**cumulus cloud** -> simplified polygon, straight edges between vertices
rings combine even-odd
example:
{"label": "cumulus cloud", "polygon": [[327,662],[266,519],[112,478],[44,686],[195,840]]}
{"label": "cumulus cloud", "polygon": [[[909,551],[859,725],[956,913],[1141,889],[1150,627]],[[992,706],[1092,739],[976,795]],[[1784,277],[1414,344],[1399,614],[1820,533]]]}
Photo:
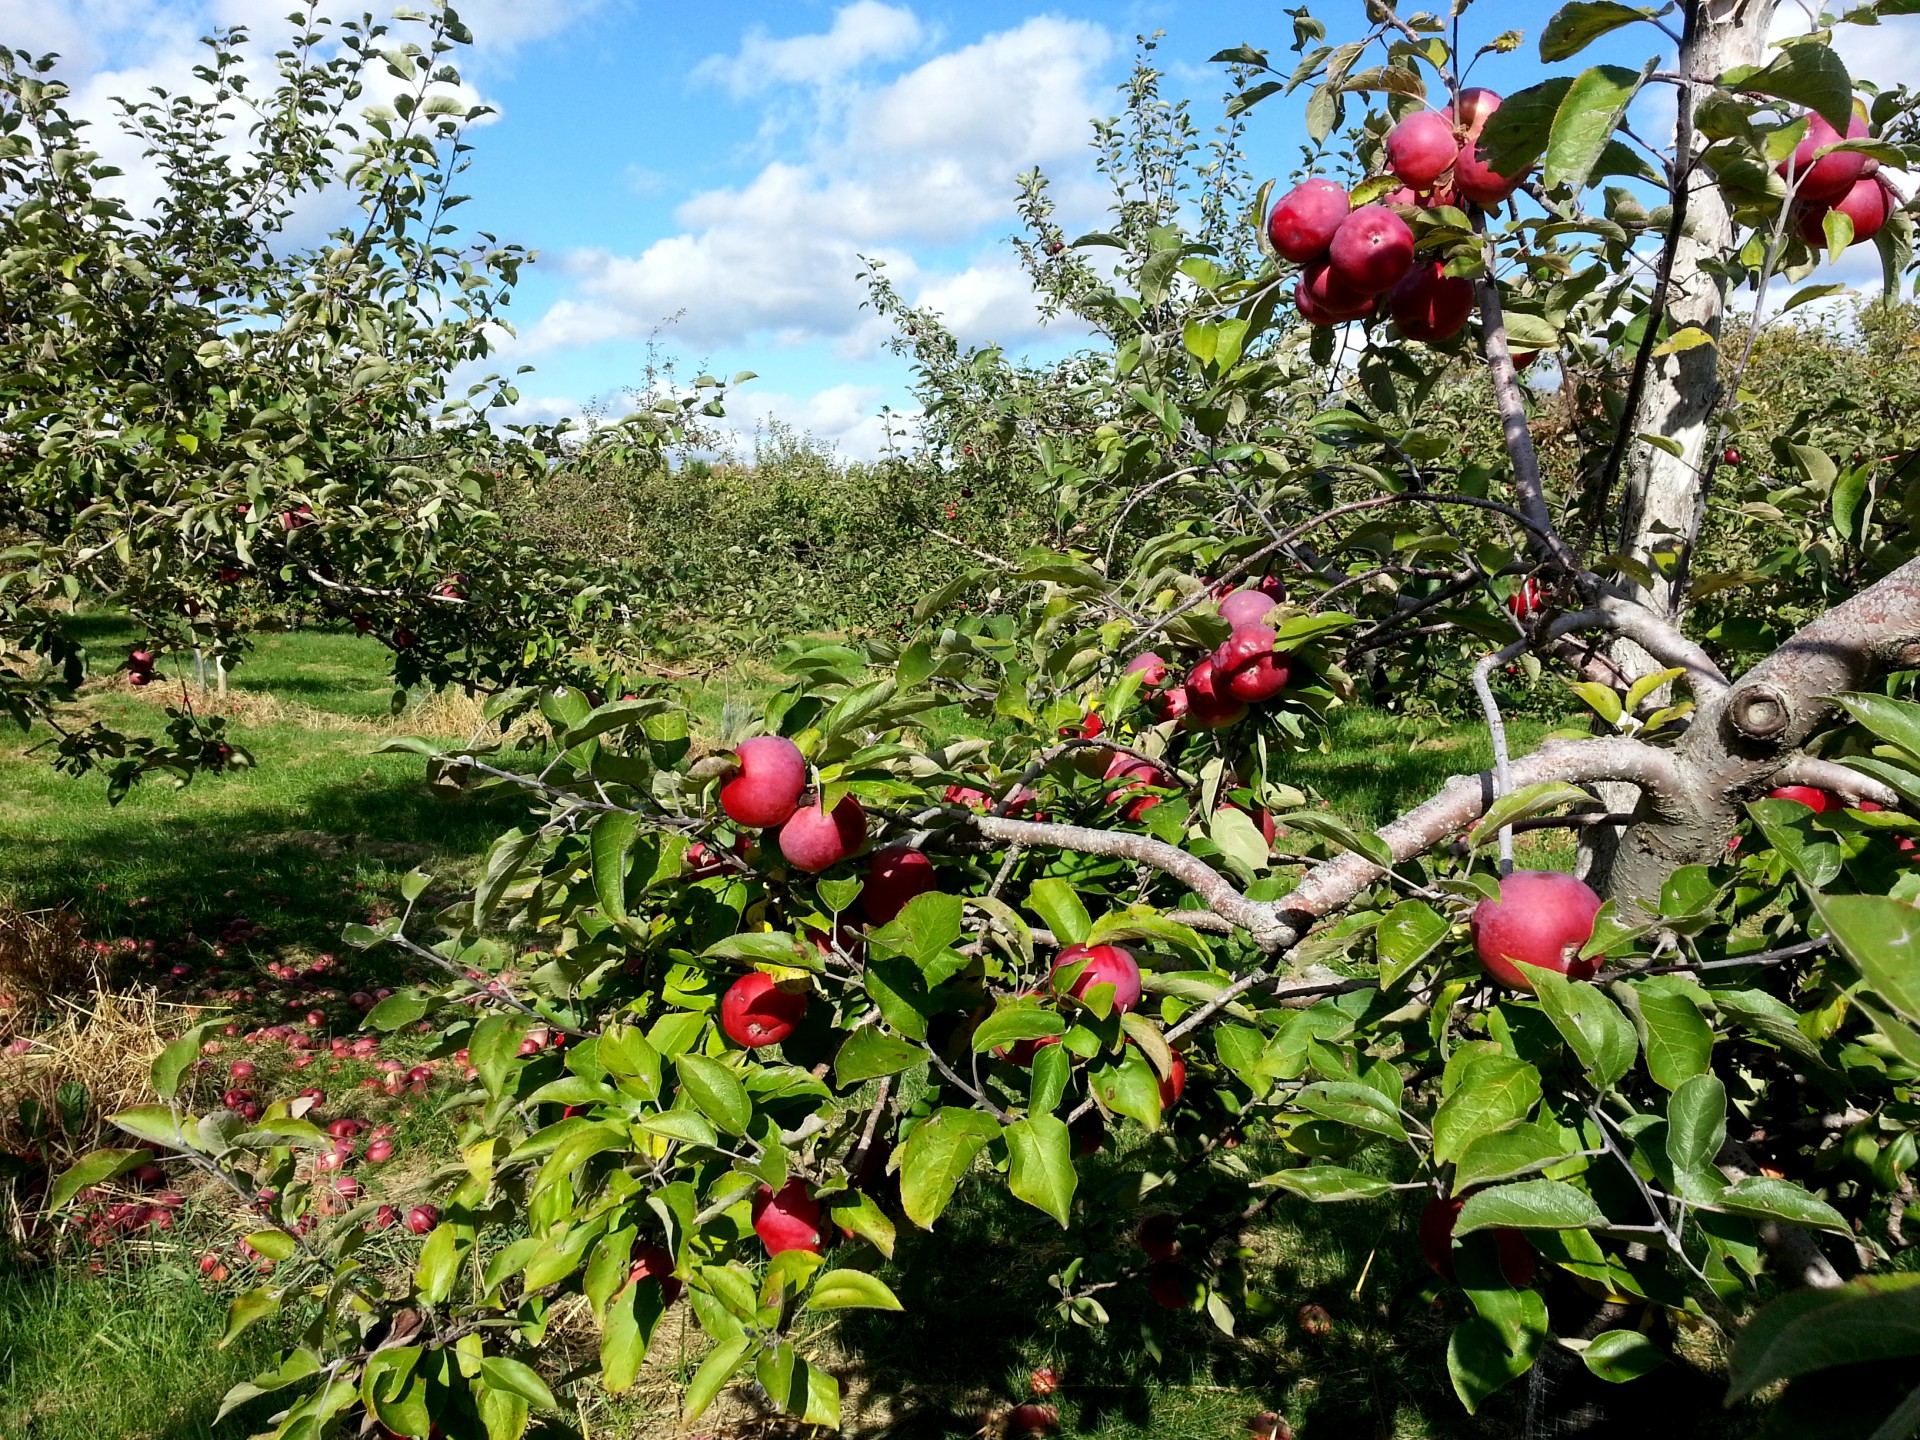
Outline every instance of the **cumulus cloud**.
{"label": "cumulus cloud", "polygon": [[[878,386],[839,384],[806,396],[745,391],[728,397],[728,416],[721,426],[740,439],[742,451],[750,451],[755,429],[775,420],[809,436],[851,461],[879,460],[888,450],[887,418],[878,412],[886,392]],[[918,414],[895,412],[892,418],[896,435],[917,421]]]}
{"label": "cumulus cloud", "polygon": [[[925,61],[890,81],[850,81],[813,112],[828,119],[796,158],[770,162],[745,184],[693,195],[674,214],[679,231],[632,255],[585,251],[567,259],[575,290],[530,328],[522,347],[526,352],[649,333],[668,317],[681,316],[676,333],[698,346],[825,339],[849,347],[872,343],[857,276],[863,255],[884,259],[895,282],[953,314],[957,323],[1008,341],[1034,334],[1035,316],[1012,267],[988,264],[954,275],[927,274],[911,257],[912,248],[973,242],[987,226],[1012,222],[1015,175],[1028,168],[1074,161],[1085,151],[1089,118],[1102,110],[1092,86],[1115,46],[1107,30],[1085,22],[1039,17]],[[732,86],[752,55],[755,81],[817,86],[844,77],[855,64],[916,43],[925,31],[908,11],[864,0],[841,9],[827,33],[782,42],[751,34],[738,54],[702,67],[706,77]]]}
{"label": "cumulus cloud", "polygon": [[838,11],[828,32],[775,40],[759,25],[748,31],[739,50],[734,55],[710,57],[695,70],[695,78],[716,81],[737,96],[747,96],[785,83],[824,87],[873,62],[900,59],[918,49],[928,38],[927,30],[911,10],[870,0],[857,0]]}

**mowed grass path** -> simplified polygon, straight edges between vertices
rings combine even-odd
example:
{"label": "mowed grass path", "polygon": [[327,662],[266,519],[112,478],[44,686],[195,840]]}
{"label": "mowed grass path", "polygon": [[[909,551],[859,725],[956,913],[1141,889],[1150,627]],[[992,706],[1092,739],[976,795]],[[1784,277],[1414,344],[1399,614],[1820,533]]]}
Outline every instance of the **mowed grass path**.
{"label": "mowed grass path", "polygon": [[[1510,1433],[1519,1400],[1507,1395],[1474,1420],[1460,1414],[1445,1377],[1444,1348],[1454,1297],[1433,1308],[1434,1282],[1410,1255],[1413,1203],[1331,1207],[1285,1204],[1245,1237],[1243,1266],[1253,1301],[1232,1338],[1198,1315],[1169,1315],[1129,1289],[1110,1294],[1111,1326],[1080,1330],[1053,1317],[1047,1275],[1067,1258],[1058,1229],[990,1183],[971,1186],[935,1236],[906,1236],[897,1272],[909,1315],[843,1320],[829,1342],[846,1364],[864,1435],[972,1435],[993,1398],[1019,1398],[1034,1364],[1061,1368],[1063,1433],[1115,1440],[1185,1440],[1242,1435],[1248,1416],[1271,1407],[1288,1415],[1304,1436],[1445,1437]],[[493,836],[525,813],[516,801],[435,793],[417,756],[373,754],[383,740],[413,732],[432,709],[394,712],[381,647],[348,633],[303,632],[267,637],[233,680],[235,738],[258,758],[254,771],[203,778],[184,790],[149,785],[110,808],[99,780],[61,777],[19,740],[0,741],[0,895],[24,906],[74,906],[97,936],[162,939],[247,918],[267,930],[250,963],[335,950],[341,924],[363,919],[416,864],[457,880]],[[271,1336],[252,1338],[232,1353],[215,1349],[223,1300],[197,1279],[190,1234],[150,1242],[102,1267],[0,1273],[0,1435],[9,1440],[231,1440],[263,1426],[259,1406],[213,1427],[218,1395],[259,1366]],[[1360,710],[1341,713],[1324,750],[1288,757],[1283,774],[1353,822],[1379,823],[1455,775],[1490,764],[1485,735]],[[116,682],[92,688],[83,706],[104,718],[148,725],[157,717],[161,685],[137,693]],[[670,1434],[670,1415],[636,1402],[590,1417],[594,1436]],[[748,701],[766,685],[753,677],[706,682],[689,700],[710,726],[724,696]],[[91,621],[96,654],[125,653],[135,635],[108,618]],[[1332,1333],[1312,1336],[1299,1325],[1298,1306],[1311,1301],[1333,1315]],[[1139,1206],[1116,1199],[1111,1239],[1123,1251]],[[1546,727],[1522,721],[1513,726],[1516,749],[1528,748]],[[1087,1193],[1121,1180],[1091,1168]]]}

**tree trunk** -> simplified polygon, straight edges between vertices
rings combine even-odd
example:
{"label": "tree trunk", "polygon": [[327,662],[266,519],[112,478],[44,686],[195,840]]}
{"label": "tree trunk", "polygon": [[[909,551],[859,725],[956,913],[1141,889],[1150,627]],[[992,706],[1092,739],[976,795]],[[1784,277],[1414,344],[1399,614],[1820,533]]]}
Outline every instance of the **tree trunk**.
{"label": "tree trunk", "polygon": [[[1650,360],[1628,433],[1619,503],[1618,552],[1647,567],[1649,584],[1627,575],[1621,588],[1659,614],[1678,618],[1680,597],[1673,593],[1674,561],[1696,525],[1720,385],[1717,344],[1726,303],[1726,282],[1713,268],[1733,247],[1732,219],[1717,185],[1696,183],[1696,161],[1705,144],[1690,120],[1705,87],[1688,85],[1679,92],[1685,123],[1676,128],[1689,144],[1674,162],[1686,187],[1685,226],[1673,242],[1665,305],[1669,334],[1691,325],[1709,334],[1716,342]],[[1686,8],[1687,33],[1678,68],[1684,76],[1716,76],[1732,66],[1760,62],[1777,0],[1697,0]],[[1603,893],[1612,893],[1615,857],[1625,837],[1619,829],[1594,827],[1583,836],[1578,871]],[[1631,681],[1663,667],[1637,644],[1620,636],[1608,646],[1608,659]],[[1611,814],[1633,813],[1640,797],[1630,785],[1604,785],[1598,791]],[[1652,434],[1677,442],[1678,455],[1637,439]]]}

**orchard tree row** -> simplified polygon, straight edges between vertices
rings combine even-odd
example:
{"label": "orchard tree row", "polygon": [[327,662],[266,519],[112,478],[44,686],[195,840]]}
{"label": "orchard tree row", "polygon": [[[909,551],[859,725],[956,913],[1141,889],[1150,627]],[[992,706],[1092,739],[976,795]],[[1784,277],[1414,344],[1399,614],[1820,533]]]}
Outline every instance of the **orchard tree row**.
{"label": "orchard tree row", "polygon": [[[539,683],[554,750],[536,775],[423,744],[439,768],[528,793],[536,813],[494,845],[472,894],[430,915],[411,876],[405,913],[349,939],[399,949],[445,981],[393,994],[371,1012],[378,1027],[432,1024],[466,1068],[461,1158],[409,1212],[424,1235],[410,1268],[362,1259],[380,1215],[338,1201],[329,1140],[295,1099],[247,1116],[203,1091],[193,1031],[155,1064],[159,1102],[115,1123],[248,1197],[279,1267],[234,1304],[231,1330],[283,1313],[299,1344],[231,1399],[280,1396],[276,1434],[516,1435],[559,1400],[543,1356],[556,1306],[583,1301],[598,1326],[598,1385],[631,1389],[664,1316],[683,1306],[710,1344],[682,1400],[687,1422],[745,1376],[804,1424],[839,1425],[839,1382],[795,1334],[799,1313],[901,1306],[886,1273],[905,1227],[934,1228],[967,1187],[1003,1184],[1078,1251],[1054,1276],[1060,1324],[1104,1325],[1118,1285],[1232,1328],[1246,1296],[1231,1237],[1263,1200],[1382,1206],[1416,1195],[1424,1258],[1465,1296],[1447,1366],[1468,1411],[1541,1365],[1627,1385],[1662,1364],[1680,1331],[1724,1345],[1735,1399],[1787,1381],[1786,1401],[1891,1440],[1914,1429],[1920,1393],[1864,1366],[1910,1364],[1919,1294],[1900,1262],[1916,1152],[1920,787],[1920,563],[1912,559],[1900,467],[1829,414],[1761,434],[1742,381],[1767,317],[1835,293],[1819,266],[1871,232],[1892,293],[1910,276],[1910,100],[1846,73],[1830,25],[1872,25],[1901,7],[1869,5],[1769,46],[1773,7],[1574,0],[1537,37],[1553,77],[1503,96],[1493,88],[1520,36],[1476,34],[1473,13],[1295,15],[1291,57],[1252,44],[1221,53],[1234,86],[1225,129],[1205,142],[1144,62],[1095,150],[1118,195],[1110,230],[1067,237],[1039,175],[1024,178],[1025,256],[1045,308],[1090,321],[1104,343],[1043,374],[959,345],[873,269],[869,283],[927,393],[929,463],[1039,485],[1060,543],[1047,553],[977,555],[901,640],[783,646],[784,689],[707,754],[667,693],[608,702],[579,685]],[[1407,688],[1459,661],[1494,741],[1496,768],[1415,797],[1377,831],[1343,822],[1290,783],[1288,759],[1368,672]],[[1594,714],[1587,731],[1510,755],[1494,675],[1557,674]],[[1304,96],[1307,173],[1256,188],[1235,161],[1239,133]],[[1695,598],[1735,612],[1745,581],[1700,559],[1776,550],[1770,624],[1701,636]],[[1161,1217],[1125,1241],[1082,1172],[1092,1154],[1135,1172]],[[1579,874],[1517,870],[1512,836],[1535,829],[1578,837]],[[147,1147],[96,1154],[56,1187],[55,1204],[152,1159]],[[1672,144],[1649,145],[1632,107],[1653,86],[1675,102]],[[1577,62],[1603,36],[1649,56],[1639,69]],[[1742,433],[1767,442],[1766,467],[1742,464]],[[1755,319],[1725,323],[1743,286]]]}

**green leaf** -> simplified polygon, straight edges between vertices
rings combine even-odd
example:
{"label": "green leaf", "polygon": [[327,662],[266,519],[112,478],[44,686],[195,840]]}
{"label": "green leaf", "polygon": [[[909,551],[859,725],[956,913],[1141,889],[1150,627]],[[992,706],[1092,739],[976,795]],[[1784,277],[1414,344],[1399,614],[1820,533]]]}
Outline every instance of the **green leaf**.
{"label": "green leaf", "polygon": [[482,1376],[490,1388],[517,1396],[532,1406],[549,1411],[559,1410],[558,1404],[545,1382],[523,1362],[505,1356],[486,1356],[480,1361]]}
{"label": "green leaf", "polygon": [[918,1047],[889,1035],[875,1027],[870,1026],[852,1032],[842,1045],[835,1059],[836,1082],[843,1088],[858,1085],[868,1080],[901,1073],[927,1061],[926,1053]]}
{"label": "green leaf", "polygon": [[1003,997],[994,1013],[976,1027],[971,1038],[971,1046],[975,1053],[986,1053],[1006,1047],[1018,1041],[1056,1037],[1064,1033],[1067,1026],[1059,1014],[1032,1001]]}
{"label": "green leaf", "polygon": [[108,1122],[141,1140],[149,1140],[176,1150],[190,1149],[192,1142],[182,1129],[173,1112],[166,1106],[144,1106],[117,1113],[109,1118]]}
{"label": "green leaf", "polygon": [[391,1033],[416,1023],[427,1013],[432,1003],[429,999],[416,993],[401,991],[389,996],[377,1003],[367,1015],[367,1024],[383,1032]]}
{"label": "green leaf", "polygon": [[1674,1091],[1686,1080],[1709,1071],[1714,1033],[1681,984],[1663,985],[1652,979],[1634,983],[1623,982],[1615,987],[1635,1016],[1649,1076],[1664,1089]]}
{"label": "green leaf", "polygon": [[1567,1144],[1559,1132],[1541,1124],[1518,1123],[1481,1136],[1468,1145],[1455,1164],[1452,1193],[1456,1195],[1480,1186],[1546,1168],[1567,1156]]}
{"label": "green leaf", "polygon": [[1773,1219],[1847,1235],[1853,1233],[1849,1222],[1833,1207],[1791,1181],[1767,1176],[1750,1176],[1742,1179],[1724,1189],[1714,1207],[1726,1212],[1764,1219]]}
{"label": "green leaf", "polygon": [[1499,1326],[1477,1314],[1456,1327],[1448,1339],[1447,1368],[1457,1395],[1469,1414],[1474,1413],[1487,1398],[1531,1369],[1538,1352],[1539,1339],[1530,1332],[1525,1334],[1521,1348],[1510,1348]]}
{"label": "green leaf", "polygon": [[180,1078],[199,1056],[205,1035],[212,1027],[210,1022],[195,1026],[170,1042],[152,1062],[150,1074],[153,1090],[160,1098],[170,1100],[177,1096]]}
{"label": "green leaf", "polygon": [[999,1134],[999,1127],[989,1116],[975,1111],[946,1106],[911,1132],[901,1150],[900,1174],[902,1206],[908,1218],[922,1229],[929,1229],[951,1199],[957,1185],[971,1167],[980,1150]]}
{"label": "green leaf", "polygon": [[1467,1198],[1454,1227],[1456,1237],[1489,1228],[1548,1229],[1593,1229],[1605,1227],[1607,1219],[1589,1194],[1563,1181],[1531,1180],[1485,1189]]}
{"label": "green leaf", "polygon": [[1667,1158],[1683,1197],[1701,1203],[1711,1203],[1724,1187],[1713,1164],[1726,1140],[1726,1089],[1718,1077],[1708,1072],[1686,1080],[1673,1093],[1668,1103],[1668,1121],[1665,1145]]}
{"label": "green leaf", "polygon": [[1324,1119],[1398,1140],[1406,1140],[1404,1126],[1397,1111],[1389,1099],[1368,1086],[1347,1082],[1317,1082],[1301,1088],[1291,1099],[1294,1104]]}
{"label": "green leaf", "polygon": [[1330,1202],[1377,1197],[1394,1189],[1391,1182],[1360,1172],[1332,1165],[1313,1164],[1281,1170],[1265,1176],[1259,1183],[1274,1186],[1316,1202]]}
{"label": "green leaf", "polygon": [[50,1190],[46,1202],[47,1210],[56,1210],[67,1204],[79,1192],[91,1186],[109,1181],[138,1167],[151,1159],[151,1152],[143,1148],[100,1150],[87,1155],[66,1170]]}
{"label": "green leaf", "polygon": [[1579,787],[1560,781],[1547,781],[1521,788],[1497,799],[1473,826],[1469,836],[1470,843],[1479,844],[1496,835],[1503,827],[1548,813],[1565,805],[1576,804],[1591,805],[1594,797]]}
{"label": "green leaf", "polygon": [[292,1258],[297,1250],[297,1244],[292,1235],[277,1229],[267,1229],[248,1234],[245,1242],[261,1255],[276,1262],[283,1262]]}
{"label": "green leaf", "polygon": [[1077,1178],[1072,1155],[1072,1143],[1067,1124],[1053,1115],[1035,1115],[1008,1126],[1004,1132],[1009,1159],[1009,1187],[1014,1196],[1052,1216],[1063,1227],[1068,1225]]}
{"label": "green leaf", "polygon": [[1510,94],[1488,121],[1478,142],[1482,160],[1500,177],[1513,177],[1534,164],[1545,150],[1561,104],[1574,83],[1571,76],[1550,79]]}
{"label": "green leaf", "polygon": [[1464,1065],[1458,1084],[1437,1109],[1433,1120],[1434,1158],[1439,1163],[1457,1160],[1478,1139],[1526,1118],[1542,1095],[1541,1076],[1531,1064],[1502,1055],[1486,1055]]}
{"label": "green leaf", "polygon": [[742,1334],[720,1341],[703,1361],[683,1395],[681,1420],[683,1427],[689,1425],[703,1413],[731,1380],[753,1347],[753,1340]]}
{"label": "green leaf", "polygon": [[602,813],[593,823],[588,836],[595,892],[602,913],[617,923],[625,923],[628,918],[625,889],[628,854],[638,836],[638,817],[622,810]]}
{"label": "green leaf", "polygon": [[1653,357],[1658,358],[1687,351],[1704,346],[1712,346],[1716,342],[1708,332],[1696,326],[1686,326],[1674,333],[1651,352]]}
{"label": "green leaf", "polygon": [[1720,83],[1727,89],[1757,92],[1804,106],[1821,114],[1842,136],[1852,120],[1852,82],[1843,61],[1827,44],[1812,41],[1782,46],[1766,67],[1737,66],[1723,73]]}
{"label": "green leaf", "polygon": [[1379,985],[1382,990],[1389,990],[1432,952],[1449,933],[1451,926],[1448,919],[1423,901],[1410,899],[1396,904],[1382,919],[1375,932],[1376,946],[1380,961]]}
{"label": "green leaf", "polygon": [[1638,72],[1611,65],[1593,66],[1576,77],[1557,109],[1545,154],[1543,178],[1548,187],[1565,185],[1577,191],[1585,187],[1634,95],[1656,66],[1652,60]]}
{"label": "green leaf", "polygon": [[1811,898],[1840,948],[1871,988],[1906,1020],[1920,1022],[1920,909],[1889,896],[1861,895],[1830,896],[1816,893]]}
{"label": "green leaf", "polygon": [[1665,1364],[1667,1356],[1640,1331],[1615,1328],[1592,1338],[1582,1352],[1582,1358],[1588,1370],[1600,1379],[1615,1383],[1622,1383],[1639,1378]]}
{"label": "green leaf", "polygon": [[1638,1037],[1630,1021],[1604,993],[1588,982],[1567,980],[1562,974],[1539,967],[1525,966],[1525,971],[1535,983],[1535,992],[1543,1010],[1583,1063],[1595,1085],[1602,1090],[1612,1087],[1627,1073],[1638,1053]]}
{"label": "green leaf", "polygon": [[474,892],[471,908],[475,925],[485,925],[501,895],[517,875],[539,836],[533,833],[524,834],[516,829],[500,837],[489,850],[481,878]]}
{"label": "green leaf", "polygon": [[860,1308],[901,1311],[904,1307],[888,1286],[875,1276],[862,1271],[842,1268],[824,1272],[815,1280],[805,1305],[806,1310],[821,1310]]}
{"label": "green leaf", "polygon": [[1843,283],[1829,282],[1803,286],[1796,290],[1782,307],[1778,314],[1783,315],[1805,304],[1845,292],[1850,288]]}
{"label": "green leaf", "polygon": [[1800,1289],[1762,1308],[1740,1333],[1732,1357],[1728,1403],[1737,1402],[1776,1382],[1843,1366],[1872,1361],[1900,1359],[1920,1354],[1920,1274],[1893,1274],[1855,1280],[1834,1289]]}
{"label": "green leaf", "polygon": [[460,1268],[458,1236],[451,1223],[442,1222],[430,1233],[422,1250],[415,1277],[415,1286],[423,1300],[434,1305],[444,1304],[450,1296]]}
{"label": "green leaf", "polygon": [[1920,704],[1884,696],[1849,692],[1835,698],[1852,718],[1882,740],[1903,750],[1920,765]]}
{"label": "green leaf", "polygon": [[227,1327],[219,1343],[223,1349],[255,1322],[279,1312],[281,1300],[268,1288],[258,1287],[235,1298],[229,1305]]}
{"label": "green leaf", "polygon": [[1028,906],[1042,918],[1061,946],[1084,943],[1091,930],[1092,922],[1084,905],[1077,894],[1067,882],[1055,877],[1049,877],[1036,882],[1029,891]]}
{"label": "green leaf", "polygon": [[1655,11],[1619,4],[1612,0],[1575,0],[1555,14],[1542,31],[1539,42],[1539,53],[1542,61],[1550,64],[1570,59],[1597,39],[1621,27],[1650,18]]}
{"label": "green leaf", "polygon": [[752,1117],[752,1104],[746,1088],[732,1070],[719,1061],[690,1052],[679,1056],[675,1063],[683,1087],[698,1109],[725,1133],[740,1135],[746,1132]]}
{"label": "green leaf", "polygon": [[1088,1076],[1095,1097],[1106,1110],[1135,1119],[1151,1130],[1158,1130],[1162,1121],[1159,1081],[1151,1066],[1135,1047],[1127,1046],[1122,1056],[1089,1069]]}

